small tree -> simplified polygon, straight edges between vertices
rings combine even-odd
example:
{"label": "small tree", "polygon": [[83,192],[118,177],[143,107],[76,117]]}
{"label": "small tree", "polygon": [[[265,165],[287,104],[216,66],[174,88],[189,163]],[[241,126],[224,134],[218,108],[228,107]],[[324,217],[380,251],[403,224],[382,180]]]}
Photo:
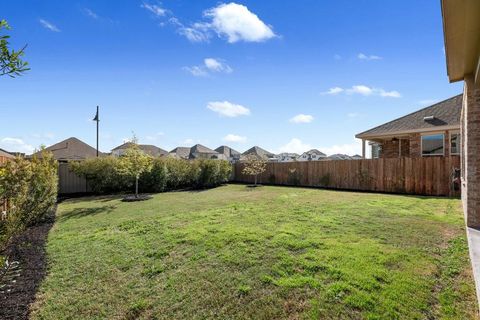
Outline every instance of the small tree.
{"label": "small tree", "polygon": [[[24,54],[25,46],[21,49],[17,51],[9,48],[9,36],[0,34],[0,76],[7,75],[11,77],[19,76],[25,71],[29,70],[27,62],[22,60],[21,58]],[[0,32],[2,29],[9,30],[10,26],[8,25],[7,21],[2,19],[0,22]]]}
{"label": "small tree", "polygon": [[253,175],[255,178],[255,187],[257,184],[257,179],[258,175],[266,171],[266,167],[267,163],[265,160],[258,156],[251,154],[247,156],[244,169],[242,170],[243,174],[249,175]]}
{"label": "small tree", "polygon": [[141,150],[138,147],[137,143],[132,143],[120,160],[120,173],[131,178],[135,178],[135,197],[138,198],[138,186],[140,177],[144,172],[148,172],[151,168],[152,162],[152,157],[146,154]]}

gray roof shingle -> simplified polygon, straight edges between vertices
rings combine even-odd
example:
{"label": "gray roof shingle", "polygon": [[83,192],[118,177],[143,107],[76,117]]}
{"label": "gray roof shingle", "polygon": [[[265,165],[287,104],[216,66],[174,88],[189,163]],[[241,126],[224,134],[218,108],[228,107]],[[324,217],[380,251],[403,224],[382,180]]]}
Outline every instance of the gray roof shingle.
{"label": "gray roof shingle", "polygon": [[188,147],[178,147],[168,152],[171,154],[179,158],[184,159],[189,159],[190,153],[190,148]]}
{"label": "gray roof shingle", "polygon": [[[138,148],[144,152],[145,153],[153,157],[157,157],[164,156],[168,154],[168,151],[165,150],[153,145],[138,144]],[[113,151],[126,149],[132,146],[133,142],[127,142],[117,147],[113,149],[111,150]]]}
{"label": "gray roof shingle", "polygon": [[273,158],[274,156],[274,154],[260,147],[256,146],[255,146],[242,153],[243,156],[251,155],[252,154],[260,157],[264,159]]}
{"label": "gray roof shingle", "polygon": [[[378,136],[382,136],[394,133],[405,133],[414,132],[421,129],[430,129],[434,130],[439,127],[448,126],[460,126],[460,117],[462,106],[463,93],[414,112],[394,120],[360,133],[355,136],[358,138],[365,138]],[[424,120],[425,117],[433,117],[433,120]]]}
{"label": "gray roof shingle", "polygon": [[226,156],[228,158],[239,158],[241,154],[237,151],[227,146],[221,146],[217,148],[216,147],[215,151]]}

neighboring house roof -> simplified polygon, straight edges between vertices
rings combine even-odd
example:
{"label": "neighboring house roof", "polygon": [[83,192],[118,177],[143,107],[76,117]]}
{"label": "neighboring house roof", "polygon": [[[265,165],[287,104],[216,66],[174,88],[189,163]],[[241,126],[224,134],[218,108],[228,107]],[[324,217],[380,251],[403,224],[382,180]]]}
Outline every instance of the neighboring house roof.
{"label": "neighboring house roof", "polygon": [[211,149],[200,144],[197,144],[190,148],[190,152],[191,154],[196,153],[203,153],[214,154],[218,154],[218,152]]}
{"label": "neighboring house roof", "polygon": [[204,146],[200,144],[198,144],[191,147],[178,147],[174,149],[169,152],[170,154],[171,155],[178,158],[187,159],[204,158],[202,157],[207,156],[207,158],[213,157],[217,158],[220,154],[216,151]]}
{"label": "neighboring house roof", "polygon": [[422,131],[429,131],[443,128],[456,127],[460,127],[460,117],[462,105],[463,94],[458,95],[417,111],[358,134],[355,136],[358,138],[362,138],[366,139],[381,136],[388,136],[394,134],[404,134]]}
{"label": "neighboring house roof", "polygon": [[190,159],[194,159],[198,158],[205,159],[203,158],[212,159],[219,159],[221,155],[217,152],[211,149],[200,144],[197,144],[190,148]]}
{"label": "neighboring house roof", "polygon": [[241,153],[227,146],[221,146],[217,148],[216,147],[215,151],[226,156],[228,158],[239,158],[241,154]]}
{"label": "neighboring house roof", "polygon": [[316,149],[312,149],[308,151],[303,154],[310,155],[315,155],[323,157],[327,157],[325,156],[327,155],[322,152]]}
{"label": "neighboring house roof", "polygon": [[9,158],[14,158],[16,157],[12,154],[3,149],[0,148],[0,157]]}
{"label": "neighboring house roof", "polygon": [[[52,152],[55,159],[58,160],[62,160],[66,161],[71,160],[82,160],[96,157],[96,149],[87,144],[80,140],[74,137],[72,137],[67,139],[46,148],[44,150]],[[41,151],[40,151],[33,154],[32,156],[36,156],[41,157]],[[104,155],[103,153],[99,153],[99,155]]]}
{"label": "neighboring house roof", "polygon": [[190,148],[188,147],[177,147],[168,153],[179,158],[185,159],[189,159],[190,153]]}
{"label": "neighboring house roof", "polygon": [[329,156],[326,158],[333,160],[349,160],[353,158],[348,155],[344,154],[334,154]]}
{"label": "neighboring house roof", "polygon": [[285,152],[283,153],[282,153],[275,155],[275,158],[283,159],[284,158],[291,157],[289,158],[294,158],[294,159],[300,156],[298,155],[300,154],[295,153],[291,153]]}
{"label": "neighboring house roof", "polygon": [[[168,151],[165,150],[153,145],[137,144],[138,148],[147,154],[151,156],[156,157],[164,156],[168,154]],[[121,150],[127,149],[133,145],[133,143],[131,142],[127,142],[113,149],[112,150],[112,151]]]}
{"label": "neighboring house roof", "polygon": [[255,146],[242,153],[243,156],[252,155],[250,154],[256,155],[262,158],[266,159],[273,158],[275,155],[272,153],[260,147],[256,146]]}

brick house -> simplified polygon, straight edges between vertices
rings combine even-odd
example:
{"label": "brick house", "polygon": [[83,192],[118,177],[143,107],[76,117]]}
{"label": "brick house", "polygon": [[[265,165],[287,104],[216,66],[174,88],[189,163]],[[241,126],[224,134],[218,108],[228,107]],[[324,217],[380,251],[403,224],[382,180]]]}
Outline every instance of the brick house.
{"label": "brick house", "polygon": [[462,201],[465,215],[470,254],[477,291],[477,297],[480,297],[480,0],[441,0],[447,73],[450,82],[464,81],[464,87],[463,102],[460,123],[460,128],[462,140],[461,157]]}
{"label": "brick house", "polygon": [[356,135],[356,138],[362,139],[363,147],[363,157],[365,157],[365,144],[368,142],[371,146],[371,158],[380,158],[416,157],[435,156],[442,156],[459,155],[461,151],[460,136],[460,119],[463,99],[463,95],[460,94],[389,122],[363,132]]}
{"label": "brick house", "polygon": [[11,159],[15,158],[16,157],[12,154],[2,149],[0,149],[0,165],[5,162]]}

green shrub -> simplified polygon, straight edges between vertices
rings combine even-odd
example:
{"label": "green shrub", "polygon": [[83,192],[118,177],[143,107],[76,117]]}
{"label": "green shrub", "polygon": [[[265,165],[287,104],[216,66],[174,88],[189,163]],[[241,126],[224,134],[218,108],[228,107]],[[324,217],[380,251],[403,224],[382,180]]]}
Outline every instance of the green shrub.
{"label": "green shrub", "polygon": [[143,192],[150,190],[153,192],[162,192],[167,189],[168,175],[168,170],[166,162],[161,158],[157,158],[153,160],[151,170],[150,172],[143,172],[141,179],[143,182],[140,189]]}
{"label": "green shrub", "polygon": [[70,167],[78,176],[83,176],[88,180],[93,192],[98,193],[110,193],[123,191],[132,189],[134,184],[133,180],[121,174],[121,163],[117,157],[109,156],[105,157],[88,159],[80,162],[74,162],[70,163]]}
{"label": "green shrub", "polygon": [[58,189],[58,184],[57,163],[54,159],[52,154],[47,152],[43,152],[41,157],[35,157],[30,160],[19,158],[9,161],[2,167],[0,177],[0,199],[8,199],[9,207],[6,218],[0,222],[0,249],[4,246],[10,237],[26,228],[43,220],[53,208],[56,202]]}
{"label": "green shrub", "polygon": [[[228,181],[232,171],[232,167],[229,162],[220,160],[197,160],[189,161],[181,159],[163,157],[153,159],[147,171],[142,173],[140,179],[141,182],[140,187],[141,192],[159,192],[189,188],[198,189],[215,187]],[[132,190],[134,180],[127,179],[121,173],[121,158],[110,156],[109,157],[97,158],[71,164],[71,169],[79,175],[86,177],[93,191],[97,193],[128,192]]]}

